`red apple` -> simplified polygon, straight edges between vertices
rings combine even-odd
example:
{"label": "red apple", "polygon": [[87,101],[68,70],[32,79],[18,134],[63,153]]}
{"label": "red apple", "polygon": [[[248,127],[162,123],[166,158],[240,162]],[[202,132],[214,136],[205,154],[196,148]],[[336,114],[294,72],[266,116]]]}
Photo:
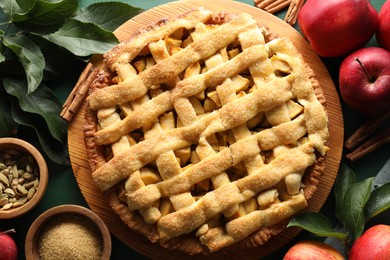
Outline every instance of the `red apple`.
{"label": "red apple", "polygon": [[380,224],[372,227],[365,231],[353,244],[349,254],[349,260],[361,260],[372,259],[385,260],[390,259],[390,226],[382,224]]}
{"label": "red apple", "polygon": [[339,78],[339,85],[342,98],[346,104],[355,110],[363,114],[372,116],[381,114],[390,110],[390,52],[382,48],[376,47],[366,47],[368,48],[363,48],[349,55],[340,65]]}
{"label": "red apple", "polygon": [[0,260],[17,260],[18,254],[17,247],[15,242],[11,236],[10,237],[9,233],[14,233],[13,229],[2,232],[0,232]]}
{"label": "red apple", "polygon": [[376,33],[376,37],[378,41],[381,46],[389,51],[390,51],[390,0],[387,0],[383,5],[380,10],[379,15],[379,21],[378,28]]}
{"label": "red apple", "polygon": [[298,15],[298,22],[303,34],[308,40],[314,51],[321,56],[326,57],[334,57],[346,55],[364,46],[372,37],[376,31],[378,23],[378,12],[374,9],[369,0],[307,0]]}
{"label": "red apple", "polygon": [[344,257],[337,250],[325,243],[316,241],[305,240],[298,243],[291,247],[285,255],[283,260],[299,260],[303,259],[322,260],[344,260]]}

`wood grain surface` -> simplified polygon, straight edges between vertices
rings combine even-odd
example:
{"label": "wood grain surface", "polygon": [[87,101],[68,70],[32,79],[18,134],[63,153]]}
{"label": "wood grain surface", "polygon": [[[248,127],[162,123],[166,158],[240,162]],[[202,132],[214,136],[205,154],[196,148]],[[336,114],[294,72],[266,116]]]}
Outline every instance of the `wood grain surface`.
{"label": "wood grain surface", "polygon": [[[326,161],[326,170],[321,180],[318,190],[309,202],[309,211],[319,211],[327,198],[336,178],[342,153],[344,128],[341,108],[338,94],[326,68],[317,55],[313,52],[308,44],[298,32],[282,20],[255,7],[229,0],[183,0],[185,1],[172,2],[149,10],[135,17],[121,26],[115,33],[121,41],[125,40],[136,30],[152,24],[165,17],[172,17],[201,6],[211,10],[239,13],[245,12],[250,14],[256,19],[268,26],[272,31],[276,32],[281,36],[287,36],[293,41],[305,60],[312,68],[323,89],[327,102],[327,108],[329,119],[330,136],[329,145],[330,149]],[[84,108],[84,103],[68,127],[68,142],[70,157],[75,178],[84,197],[90,208],[103,219],[112,234],[122,241],[128,246],[149,258],[157,259],[181,259],[186,258],[203,259],[203,256],[190,257],[176,251],[169,251],[150,242],[142,236],[130,230],[110,208],[101,192],[93,183],[91,177],[91,171],[88,164],[83,138]],[[224,255],[218,254],[214,258],[232,259],[236,258],[245,259],[258,259],[276,250],[284,245],[298,234],[299,230],[295,228],[289,228],[279,235],[273,238],[261,247],[248,250],[229,252]],[[98,56],[91,62],[97,67],[101,62]]]}

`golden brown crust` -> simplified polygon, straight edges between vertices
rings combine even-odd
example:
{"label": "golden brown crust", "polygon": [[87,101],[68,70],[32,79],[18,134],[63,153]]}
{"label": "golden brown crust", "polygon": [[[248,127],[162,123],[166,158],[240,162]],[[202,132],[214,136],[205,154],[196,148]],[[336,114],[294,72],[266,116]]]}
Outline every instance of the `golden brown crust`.
{"label": "golden brown crust", "polygon": [[[158,23],[135,33],[129,41],[119,45],[105,55],[107,69],[92,83],[93,95],[89,97],[86,112],[86,123],[84,132],[90,165],[97,185],[107,193],[110,206],[130,228],[145,235],[149,240],[166,248],[179,250],[189,254],[208,254],[212,251],[240,249],[262,245],[285,229],[289,218],[285,217],[303,209],[316,190],[325,166],[323,158],[327,150],[326,143],[328,138],[325,103],[322,91],[310,68],[305,65],[290,82],[292,86],[276,79],[270,87],[258,77],[259,83],[265,90],[278,87],[283,91],[270,95],[257,94],[263,104],[252,113],[269,110],[266,104],[269,100],[282,103],[290,98],[290,92],[282,90],[291,86],[291,91],[305,109],[306,117],[302,116],[281,124],[273,130],[264,131],[247,140],[238,141],[228,149],[222,150],[209,163],[184,170],[179,176],[175,176],[164,182],[144,186],[136,176],[141,176],[140,166],[152,161],[162,154],[166,154],[167,159],[175,155],[166,153],[168,146],[183,147],[202,139],[202,134],[213,129],[231,129],[240,125],[241,116],[234,117],[238,110],[249,111],[259,104],[259,99],[254,99],[255,94],[247,95],[246,107],[239,103],[229,102],[223,109],[194,123],[189,119],[183,121],[184,126],[167,132],[161,136],[155,134],[146,141],[140,142],[129,150],[121,148],[122,143],[132,142],[125,139],[118,139],[125,133],[152,124],[156,115],[171,109],[170,100],[175,100],[175,108],[187,106],[181,100],[197,93],[191,85],[196,82],[203,84],[212,84],[200,77],[179,82],[179,86],[161,95],[155,97],[147,104],[126,118],[132,128],[111,127],[114,123],[108,119],[112,112],[109,107],[116,103],[123,104],[128,99],[123,99],[123,82],[118,82],[109,71],[116,71],[119,75],[133,73],[124,64],[143,51],[148,41],[142,38],[149,32],[170,24],[176,20],[161,19]],[[146,209],[161,196],[174,197],[187,190],[187,185],[192,185],[191,172],[217,167],[214,172],[222,171],[227,167],[222,164],[216,166],[215,161],[241,160],[253,144],[258,142],[260,149],[265,150],[283,143],[292,145],[304,132],[304,128],[308,130],[307,143],[275,159],[268,168],[254,169],[256,174],[227,184],[232,190],[216,189],[213,193],[213,199],[202,198],[193,203],[194,210],[179,211],[175,213],[176,220],[172,222],[170,214],[167,218],[154,215],[156,211],[154,206]],[[217,197],[220,204],[226,204],[227,208],[242,201],[245,196],[254,191],[264,189],[263,180],[256,176],[264,172],[272,171],[273,167],[277,167],[275,173],[281,179],[293,172],[299,172],[306,165],[313,165],[305,170],[302,181],[304,187],[301,192],[292,196],[283,203],[275,204],[266,209],[254,212],[251,217],[258,219],[259,227],[251,231],[253,227],[242,226],[240,221],[231,221],[226,229],[212,228],[198,240],[191,226],[202,219],[186,220],[185,214],[204,210],[203,203],[212,203]],[[303,61],[299,54],[286,39],[280,39],[267,28],[260,25],[269,53],[291,54],[296,58],[292,59],[285,57],[292,67]],[[236,19],[236,15],[225,13],[216,14],[203,10],[199,14],[196,10],[177,18],[188,17],[192,25],[201,18],[204,24],[216,24],[221,25]],[[153,74],[162,74],[155,82],[147,82],[150,77],[132,77],[130,83],[148,87],[140,92],[130,92],[131,99],[141,97],[152,86],[175,76],[166,72],[164,67],[155,66]],[[117,151],[125,151],[119,155],[108,155],[101,145],[110,143],[118,140]],[[246,58],[240,61],[246,68],[257,61]],[[275,55],[275,67],[280,66],[281,73],[285,73],[283,63],[278,63],[279,57]],[[113,100],[105,99],[107,90],[117,94]],[[218,70],[214,70],[213,74],[209,71],[209,78],[218,81]],[[100,118],[106,118],[98,126],[97,109],[101,109]],[[212,204],[204,214],[215,215]],[[279,179],[268,180],[270,187],[278,184]],[[243,24],[236,22],[237,26],[244,26],[251,19],[245,16]],[[289,164],[296,156],[302,163]],[[271,123],[274,113],[267,112],[268,119]],[[321,120],[306,118],[311,115],[318,115]],[[253,67],[252,76],[262,72]],[[254,148],[250,156],[260,152],[258,148]],[[155,115],[147,112],[159,108]],[[261,49],[252,48],[260,56]],[[231,66],[227,66],[223,73],[228,73]],[[157,224],[149,224],[144,221],[157,221]],[[214,175],[207,170],[204,174],[209,174],[212,179]],[[149,37],[161,38],[160,33]],[[252,41],[251,36],[246,36],[248,42]],[[122,129],[123,134],[118,134],[118,129]],[[118,85],[118,92],[112,90]],[[243,154],[241,147],[247,148]],[[123,189],[127,189],[127,194],[123,194]],[[242,229],[248,229],[247,233],[243,233]],[[288,128],[293,127],[297,129],[292,131]],[[114,166],[115,175],[111,175]],[[208,153],[206,148],[202,153]],[[314,157],[313,150],[317,150]],[[213,84],[222,84],[222,81]],[[132,44],[137,41],[142,43]],[[203,77],[208,77],[206,72]],[[214,234],[221,239],[216,239]],[[145,213],[149,219],[145,219]]]}

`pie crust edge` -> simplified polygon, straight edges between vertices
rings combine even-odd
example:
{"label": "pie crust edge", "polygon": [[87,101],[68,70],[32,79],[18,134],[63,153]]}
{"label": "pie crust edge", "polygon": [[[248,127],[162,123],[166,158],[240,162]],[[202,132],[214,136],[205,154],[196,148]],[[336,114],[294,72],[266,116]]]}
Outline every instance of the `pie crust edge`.
{"label": "pie crust edge", "polygon": [[[117,187],[113,187],[103,192],[109,205],[113,210],[130,229],[145,235],[152,243],[158,243],[163,247],[168,249],[181,251],[189,255],[204,254],[210,254],[209,249],[200,243],[199,239],[190,235],[183,235],[163,242],[160,238],[155,225],[145,223],[143,219],[137,211],[132,212],[118,197]],[[92,172],[102,165],[106,163],[102,147],[96,144],[95,139],[95,134],[98,130],[96,112],[86,106],[85,112],[84,139],[87,150],[88,162]],[[290,218],[268,227],[263,228],[243,240],[222,249],[214,254],[235,250],[255,247],[263,245],[273,237],[285,230]],[[318,188],[321,177],[325,170],[325,156],[317,156],[317,162],[306,170],[302,181],[305,186],[303,190],[306,199],[310,204],[310,200]],[[322,89],[311,68],[305,62],[307,77],[311,79],[312,85],[317,98],[326,112],[326,101]],[[144,32],[152,30],[165,24],[165,23],[182,17],[193,11],[180,15],[175,18],[163,19],[142,29],[136,31],[130,36],[129,40]],[[258,26],[262,28],[266,38],[266,42],[270,40],[278,37],[278,35],[270,30],[264,25],[259,23]],[[97,87],[104,87],[105,83],[104,75],[100,74],[92,84],[90,91]],[[220,20],[219,22],[223,23],[234,17],[233,13],[222,12],[214,18]],[[120,44],[114,48],[122,48]],[[303,59],[298,52],[295,54]]]}

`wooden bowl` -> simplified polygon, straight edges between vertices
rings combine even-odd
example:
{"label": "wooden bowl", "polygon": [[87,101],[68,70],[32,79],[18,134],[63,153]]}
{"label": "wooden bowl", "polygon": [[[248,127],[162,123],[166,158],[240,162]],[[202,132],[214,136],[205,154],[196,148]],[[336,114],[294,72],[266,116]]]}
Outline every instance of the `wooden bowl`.
{"label": "wooden bowl", "polygon": [[86,221],[90,221],[97,229],[100,236],[102,252],[101,259],[110,259],[111,252],[112,246],[111,241],[111,237],[108,228],[99,216],[89,209],[82,206],[76,205],[62,205],[51,208],[43,213],[33,222],[28,231],[25,241],[25,255],[27,260],[36,260],[40,259],[39,252],[39,245],[41,238],[41,236],[45,230],[46,227],[51,224],[53,220],[57,219],[62,216],[64,216],[60,219],[68,219],[73,216],[82,217]]}
{"label": "wooden bowl", "polygon": [[47,187],[48,181],[48,168],[45,160],[41,153],[31,144],[23,140],[15,138],[0,138],[0,151],[13,150],[17,150],[23,153],[32,155],[36,162],[39,168],[39,185],[31,199],[27,201],[24,205],[15,207],[8,209],[0,209],[0,219],[9,219],[17,217],[22,215],[26,213],[32,209],[40,202],[44,195]]}

